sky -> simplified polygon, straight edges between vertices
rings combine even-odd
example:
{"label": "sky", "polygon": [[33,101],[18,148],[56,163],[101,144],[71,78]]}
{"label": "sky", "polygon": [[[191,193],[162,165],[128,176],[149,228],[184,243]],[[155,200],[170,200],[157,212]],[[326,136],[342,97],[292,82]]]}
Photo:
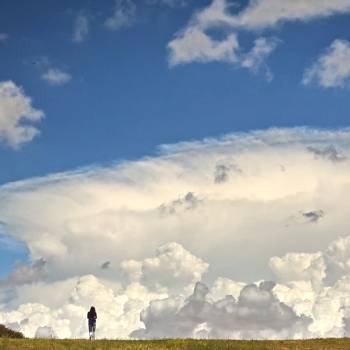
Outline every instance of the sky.
{"label": "sky", "polygon": [[347,203],[350,180],[349,84],[350,80],[350,0],[286,0],[179,0],[43,1],[28,2],[3,0],[0,13],[0,221],[0,322],[29,336],[86,337],[85,311],[94,303],[99,314],[98,337],[119,338],[191,337],[200,338],[260,338],[340,337],[350,335],[350,301],[345,297],[350,291],[350,242]]}

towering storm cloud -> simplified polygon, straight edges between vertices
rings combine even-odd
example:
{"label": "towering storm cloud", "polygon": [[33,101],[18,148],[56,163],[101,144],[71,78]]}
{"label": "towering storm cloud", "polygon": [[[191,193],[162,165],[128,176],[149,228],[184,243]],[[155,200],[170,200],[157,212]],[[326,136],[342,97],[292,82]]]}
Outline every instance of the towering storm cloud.
{"label": "towering storm cloud", "polygon": [[0,283],[0,323],[22,331],[29,337],[44,333],[62,337],[83,337],[86,333],[85,311],[93,304],[98,310],[98,336],[112,338],[184,337],[217,338],[283,338],[341,336],[349,334],[350,305],[345,297],[350,291],[350,235],[346,202],[350,194],[350,130],[290,129],[276,129],[228,135],[222,138],[160,146],[158,156],[102,167],[94,167],[11,183],[0,187],[0,221],[4,237],[14,242],[23,242],[29,253],[29,263],[18,265]]}

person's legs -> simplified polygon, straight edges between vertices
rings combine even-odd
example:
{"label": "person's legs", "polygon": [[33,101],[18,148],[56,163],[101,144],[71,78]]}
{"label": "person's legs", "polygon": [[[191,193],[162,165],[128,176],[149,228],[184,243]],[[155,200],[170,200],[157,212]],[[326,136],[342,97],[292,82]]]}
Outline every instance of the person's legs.
{"label": "person's legs", "polygon": [[95,338],[96,324],[92,325],[92,339],[96,339]]}
{"label": "person's legs", "polygon": [[89,322],[88,326],[89,332],[89,338],[91,341],[92,337],[93,327],[92,326]]}

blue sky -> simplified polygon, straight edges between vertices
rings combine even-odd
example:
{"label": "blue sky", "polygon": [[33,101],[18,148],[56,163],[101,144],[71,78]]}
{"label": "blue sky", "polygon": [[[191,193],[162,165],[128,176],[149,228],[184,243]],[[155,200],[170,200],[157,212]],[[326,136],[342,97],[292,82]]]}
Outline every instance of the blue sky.
{"label": "blue sky", "polygon": [[[120,263],[134,283],[133,267],[147,265],[148,258],[165,265],[170,261],[183,273],[174,283],[166,278],[175,271],[152,271],[138,280],[149,292],[146,297],[140,292],[140,305],[165,292],[171,297],[180,291],[187,293],[209,268],[207,283],[217,280],[212,292],[233,292],[247,283],[273,277],[279,283],[310,282],[315,304],[329,280],[350,277],[342,259],[350,255],[350,237],[338,238],[349,232],[348,213],[343,204],[348,199],[350,172],[349,94],[350,70],[350,0],[286,0],[116,0],[94,1],[44,0],[30,1],[2,0],[0,13],[0,304],[15,308],[26,302],[42,303],[57,311],[57,300],[37,292],[37,282],[44,283],[47,291],[60,285],[63,299],[74,283],[101,290],[107,286],[126,283],[120,275]],[[321,312],[313,316],[316,330],[304,336],[338,336],[339,325],[323,326]],[[53,317],[51,326],[63,337],[82,337],[75,327],[59,329],[61,322]],[[140,328],[131,321],[121,338]],[[34,336],[36,328],[23,328],[26,335]],[[340,276],[326,276],[326,269],[337,271]],[[333,312],[342,315],[342,305]],[[299,315],[300,305],[292,305]],[[222,282],[222,275],[233,280]],[[117,328],[121,320],[113,319]],[[9,294],[14,300],[3,300]],[[111,309],[106,301],[105,312]]]}
{"label": "blue sky", "polygon": [[[16,151],[2,144],[0,155],[3,164],[0,179],[2,183],[98,163],[111,162],[120,159],[134,159],[154,152],[158,144],[217,136],[236,131],[267,128],[273,126],[299,126],[336,127],[348,125],[348,112],[349,108],[348,89],[327,89],[317,86],[302,86],[301,81],[304,70],[337,38],[345,39],[349,37],[349,15],[330,16],[305,22],[289,22],[257,32],[239,31],[240,46],[246,51],[251,47],[253,38],[260,36],[273,36],[282,41],[266,61],[274,77],[269,83],[262,73],[255,74],[226,62],[191,63],[169,67],[167,45],[178,31],[185,27],[196,10],[206,7],[211,1],[188,1],[187,6],[171,7],[159,4],[151,6],[139,1],[132,23],[118,30],[110,30],[102,24],[112,14],[115,5],[112,0],[100,3],[81,1],[38,1],[34,3],[3,1],[1,15],[1,32],[9,34],[0,47],[2,64],[0,68],[1,81],[11,80],[24,89],[25,94],[33,98],[33,106],[44,111],[45,117],[37,126],[41,134]],[[48,67],[54,67],[71,74],[72,80],[60,86],[50,86],[40,77]],[[81,44],[72,41],[74,22],[80,13],[89,19],[89,33]]]}

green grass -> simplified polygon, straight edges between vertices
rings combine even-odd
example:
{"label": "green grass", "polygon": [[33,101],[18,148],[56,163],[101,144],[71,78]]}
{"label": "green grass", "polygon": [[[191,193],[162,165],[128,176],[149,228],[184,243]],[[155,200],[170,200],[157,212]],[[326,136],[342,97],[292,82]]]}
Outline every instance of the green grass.
{"label": "green grass", "polygon": [[51,340],[29,339],[14,339],[0,338],[0,350],[334,350],[350,350],[350,339],[326,339],[304,340],[278,341],[246,341],[224,340],[164,340],[142,341],[95,340],[97,341],[79,340]]}

